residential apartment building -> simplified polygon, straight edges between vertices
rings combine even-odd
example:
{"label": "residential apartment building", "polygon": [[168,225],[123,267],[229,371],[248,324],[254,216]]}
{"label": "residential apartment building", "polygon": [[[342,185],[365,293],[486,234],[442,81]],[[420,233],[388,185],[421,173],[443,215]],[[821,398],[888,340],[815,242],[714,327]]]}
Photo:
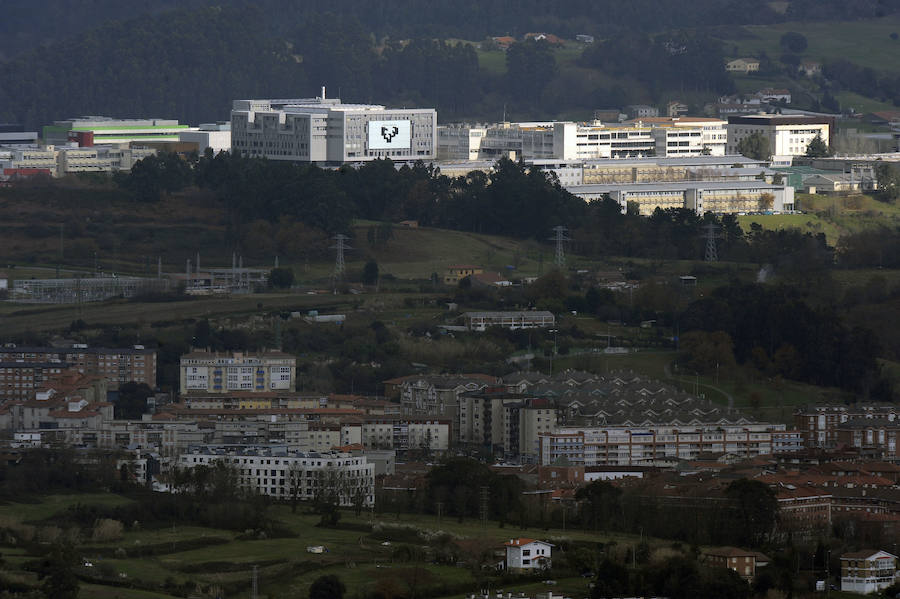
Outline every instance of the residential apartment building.
{"label": "residential apartment building", "polygon": [[[833,449],[841,442],[848,442],[858,443],[857,447],[880,445],[887,451],[896,452],[896,445],[891,443],[896,439],[887,432],[894,428],[894,423],[900,423],[900,410],[896,406],[881,404],[854,404],[850,406],[846,405],[818,406],[811,405],[798,409],[794,415],[795,427],[803,433],[805,448]],[[883,431],[883,435],[879,435],[878,430]]]}
{"label": "residential apartment building", "polygon": [[772,431],[784,430],[784,426],[762,423],[737,426],[722,426],[716,422],[703,425],[687,426],[657,425],[643,427],[633,426],[560,427],[553,431],[539,435],[540,464],[550,465],[562,460],[572,465],[594,466],[607,464],[616,465],[651,465],[672,460],[695,460],[702,453],[727,453],[749,458],[772,453]]}
{"label": "residential apartment building", "polygon": [[436,155],[437,117],[435,109],[389,109],[382,105],[364,104],[344,104],[338,99],[326,98],[324,87],[320,98],[298,99],[235,100],[231,114],[232,152],[247,156],[287,161],[337,165],[346,163],[370,161],[381,158],[390,158],[396,162],[434,159]]}
{"label": "residential apartment building", "polygon": [[70,371],[70,364],[57,361],[36,361],[30,362],[7,360],[0,361],[0,401],[15,400],[25,400],[33,398],[37,389],[51,378]]}
{"label": "residential apartment building", "polygon": [[224,354],[195,351],[180,357],[180,388],[182,393],[228,393],[236,391],[253,392],[286,391],[294,390],[296,383],[296,358],[292,355],[280,352],[267,352],[255,353],[233,352]]}
{"label": "residential apartment building", "polygon": [[704,564],[710,567],[728,568],[734,571],[744,579],[750,582],[755,576],[758,568],[768,565],[771,560],[763,554],[734,547],[721,547],[704,550],[700,558]]}
{"label": "residential apartment building", "polygon": [[192,468],[222,463],[236,470],[238,484],[243,488],[281,500],[298,499],[306,502],[330,496],[340,506],[348,507],[357,504],[369,507],[374,505],[374,466],[368,462],[365,456],[333,452],[290,452],[264,447],[211,446],[199,447],[179,457],[179,467]]}
{"label": "residential apartment building", "polygon": [[738,153],[738,147],[741,141],[750,136],[757,133],[763,136],[768,142],[768,155],[774,157],[799,156],[806,154],[809,143],[819,135],[826,145],[830,144],[831,134],[834,130],[834,118],[799,115],[756,114],[754,115],[733,116],[728,118],[728,153]]}
{"label": "residential apartment building", "polygon": [[[157,363],[157,355],[155,350],[138,345],[128,348],[114,348],[92,347],[82,344],[75,344],[70,347],[60,347],[8,346],[0,347],[0,361],[7,363],[38,364],[45,364],[50,374],[58,374],[61,363],[87,375],[98,375],[106,379],[110,389],[118,389],[120,385],[130,382],[143,383],[152,387],[156,387]],[[2,378],[0,378],[0,394],[2,391]]]}
{"label": "residential apartment building", "polygon": [[10,431],[22,432],[45,429],[97,427],[103,419],[112,419],[112,404],[106,402],[107,382],[103,377],[82,374],[72,370],[66,370],[45,380],[31,392],[30,397],[8,400],[0,409],[0,428]]}
{"label": "residential apartment building", "polygon": [[494,453],[525,462],[538,462],[541,435],[549,434],[556,427],[556,408],[550,401],[532,396],[508,392],[503,388],[489,388],[479,392],[461,395],[458,421],[459,443],[487,448]]}
{"label": "residential apartment building", "polygon": [[451,265],[448,268],[443,278],[444,285],[456,285],[463,279],[472,275],[483,273],[483,268],[471,265]]}
{"label": "residential apartment building", "polygon": [[897,556],[884,551],[870,549],[842,554],[840,558],[841,564],[841,591],[863,594],[871,594],[883,590],[898,581]]}
{"label": "residential apartment building", "polygon": [[753,72],[758,72],[760,67],[760,61],[752,58],[740,58],[726,62],[726,70],[730,72],[736,72],[746,74]]}

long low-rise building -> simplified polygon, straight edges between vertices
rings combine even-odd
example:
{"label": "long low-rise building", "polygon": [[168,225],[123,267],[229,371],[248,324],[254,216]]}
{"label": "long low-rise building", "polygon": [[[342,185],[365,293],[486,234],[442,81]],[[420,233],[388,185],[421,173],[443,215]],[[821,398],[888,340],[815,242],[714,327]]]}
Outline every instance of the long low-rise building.
{"label": "long low-rise building", "polygon": [[749,458],[773,453],[772,433],[785,430],[783,425],[761,423],[738,426],[722,426],[717,423],[697,426],[607,427],[561,427],[552,432],[539,435],[541,465],[550,465],[562,462],[577,466],[618,465],[649,465],[676,460],[694,460],[704,453],[727,453]]}
{"label": "long low-rise building", "polygon": [[698,215],[707,212],[719,213],[782,212],[794,210],[794,189],[787,185],[768,184],[762,181],[678,181],[680,182],[624,184],[611,183],[570,186],[566,190],[586,201],[601,199],[608,196],[620,204],[624,212],[630,203],[637,205],[640,215],[650,215],[658,208],[683,208],[692,210]]}
{"label": "long low-rise building", "polygon": [[488,327],[497,326],[513,330],[519,329],[552,327],[555,323],[555,316],[550,311],[489,311],[485,312],[468,312],[463,315],[466,328],[473,331],[485,331]]}
{"label": "long low-rise building", "polygon": [[241,488],[283,500],[297,499],[303,501],[319,500],[332,501],[341,506],[365,505],[374,506],[374,493],[375,475],[374,466],[368,462],[365,456],[346,453],[290,452],[264,447],[222,446],[218,447],[199,447],[181,456],[179,466],[183,468],[209,467],[221,463],[234,469]]}

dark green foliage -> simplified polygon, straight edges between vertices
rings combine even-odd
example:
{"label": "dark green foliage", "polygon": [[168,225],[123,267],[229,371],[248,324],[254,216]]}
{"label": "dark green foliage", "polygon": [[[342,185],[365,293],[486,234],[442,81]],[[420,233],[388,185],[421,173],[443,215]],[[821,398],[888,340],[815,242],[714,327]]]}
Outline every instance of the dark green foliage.
{"label": "dark green foliage", "polygon": [[524,42],[513,44],[506,53],[507,77],[506,85],[510,88],[518,104],[523,107],[533,107],[538,105],[543,89],[552,82],[556,69],[556,63],[551,46],[545,41],[528,40]]}
{"label": "dark green foliage", "polygon": [[769,157],[769,146],[770,142],[768,138],[757,132],[756,132],[740,140],[737,147],[739,153],[747,157],[757,160],[767,160]]}
{"label": "dark green foliage", "polygon": [[379,272],[378,265],[375,260],[369,260],[365,265],[362,272],[362,282],[366,285],[374,285],[378,282]]}
{"label": "dark green foliage", "polygon": [[780,39],[780,45],[785,49],[790,52],[797,54],[803,53],[807,47],[807,40],[805,36],[796,32],[790,31],[782,35]]}
{"label": "dark green foliage", "polygon": [[747,479],[739,479],[732,482],[726,490],[726,495],[736,503],[739,520],[738,538],[740,545],[746,545],[756,547],[761,545],[768,540],[775,529],[778,510],[778,503],[773,490],[766,484],[758,481]]}
{"label": "dark green foliage", "polygon": [[280,267],[282,268],[274,268],[270,271],[269,278],[269,282],[271,286],[280,289],[290,288],[293,284],[294,280],[294,271],[290,268]]}
{"label": "dark green foliage", "polygon": [[524,485],[516,476],[495,474],[485,465],[475,460],[467,458],[452,458],[443,464],[431,469],[427,475],[426,508],[431,513],[437,513],[437,502],[445,503],[443,513],[457,516],[460,520],[466,517],[474,517],[479,514],[481,490],[486,487],[489,491],[489,518],[506,521],[514,517],[522,508],[521,493]]}
{"label": "dark green foliage", "polygon": [[806,157],[827,157],[832,155],[831,151],[820,135],[817,135],[809,144],[806,151]]}
{"label": "dark green foliage", "polygon": [[51,597],[55,599],[77,599],[79,592],[79,583],[74,571],[77,561],[73,548],[65,546],[55,546],[42,562],[40,574],[43,579],[41,589],[47,597]]}
{"label": "dark green foliage", "polygon": [[141,383],[129,382],[120,386],[118,399],[115,403],[114,410],[115,419],[140,419],[142,414],[146,411],[147,403],[147,398],[152,397],[155,392],[148,385]]}
{"label": "dark green foliage", "polygon": [[815,384],[865,392],[876,381],[879,370],[875,359],[880,353],[879,344],[871,331],[857,327],[848,327],[832,309],[811,307],[790,290],[754,284],[733,284],[717,288],[711,296],[693,302],[681,318],[681,330],[725,331],[733,340],[735,357],[739,363],[747,362],[754,348],[761,347],[769,356],[782,355],[775,362],[781,365],[783,376]]}
{"label": "dark green foliage", "polygon": [[333,575],[323,575],[314,580],[310,587],[309,594],[309,599],[343,599],[346,588],[344,584],[338,576]]}
{"label": "dark green foliage", "polygon": [[635,77],[646,85],[656,99],[662,99],[662,92],[666,90],[694,91],[709,93],[730,93],[734,91],[734,83],[726,69],[721,43],[705,35],[685,32],[675,32],[650,38],[630,31],[621,33],[604,42],[592,45],[583,52],[580,63],[584,66],[599,69],[605,73],[619,77]]}
{"label": "dark green foliage", "polygon": [[576,499],[583,501],[582,514],[583,523],[595,530],[608,531],[613,520],[621,517],[621,500],[622,490],[607,481],[596,480],[583,487],[579,488],[576,494]]}

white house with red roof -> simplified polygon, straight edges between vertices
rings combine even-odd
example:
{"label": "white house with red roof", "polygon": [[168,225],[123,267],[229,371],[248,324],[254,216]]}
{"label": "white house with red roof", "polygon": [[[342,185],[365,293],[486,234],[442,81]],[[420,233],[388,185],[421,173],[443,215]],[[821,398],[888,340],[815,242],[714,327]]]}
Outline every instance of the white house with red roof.
{"label": "white house with red roof", "polygon": [[515,538],[505,543],[506,553],[506,569],[511,570],[520,570],[549,569],[551,565],[551,554],[553,545],[543,541],[526,538]]}

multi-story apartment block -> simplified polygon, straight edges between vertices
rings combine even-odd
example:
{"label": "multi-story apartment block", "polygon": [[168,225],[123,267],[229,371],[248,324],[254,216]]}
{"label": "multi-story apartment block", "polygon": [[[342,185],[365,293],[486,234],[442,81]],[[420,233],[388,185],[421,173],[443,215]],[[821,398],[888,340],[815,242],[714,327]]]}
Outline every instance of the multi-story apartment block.
{"label": "multi-story apartment block", "polygon": [[[460,395],[481,390],[490,384],[489,377],[484,376],[448,375],[423,375],[419,377],[407,377],[400,385],[400,407],[402,416],[420,418],[429,417],[447,420],[454,423],[458,422]],[[459,427],[453,426],[453,442],[459,442]]]}
{"label": "multi-story apartment block", "polygon": [[235,100],[231,114],[232,152],[248,156],[264,157],[273,160],[335,164],[370,161],[381,158],[389,158],[395,161],[429,160],[436,158],[437,118],[435,109],[389,109],[381,105],[359,104],[344,104],[338,99],[326,98],[324,87],[320,98],[298,99]]}
{"label": "multi-story apartment block", "polygon": [[6,402],[0,409],[0,428],[11,431],[20,432],[45,429],[98,427],[104,419],[112,419],[112,404],[106,402],[107,380],[101,376],[81,374],[73,370],[65,370],[44,381],[27,397]]}
{"label": "multi-story apartment block", "polygon": [[[157,361],[156,351],[139,345],[128,348],[112,348],[92,347],[82,344],[76,344],[69,347],[52,347],[10,346],[0,347],[0,361],[25,365],[43,363],[50,374],[57,374],[60,368],[70,367],[84,374],[102,376],[107,380],[110,389],[116,390],[122,384],[130,382],[144,383],[152,387],[156,387]],[[0,395],[3,391],[3,380],[0,378]]]}
{"label": "multi-story apartment block", "polygon": [[851,406],[844,405],[820,406],[809,405],[796,411],[794,415],[795,427],[803,433],[805,448],[833,449],[840,443],[851,443],[860,448],[881,446],[883,450],[892,454],[896,451],[895,436],[888,431],[895,431],[900,422],[900,410],[897,406],[877,404],[855,404]]}
{"label": "multi-story apartment block", "polygon": [[52,377],[69,371],[70,364],[57,361],[50,362],[38,361],[30,362],[5,360],[0,363],[0,401],[11,400],[26,400],[34,397],[36,390]]}
{"label": "multi-story apartment block", "polygon": [[392,449],[397,451],[420,450],[437,453],[446,452],[451,446],[453,423],[448,419],[436,419],[388,418],[371,416],[365,418],[362,424],[362,444],[367,449]]}
{"label": "multi-story apartment block", "polygon": [[365,456],[344,453],[290,452],[264,447],[213,446],[209,447],[199,447],[181,456],[179,466],[183,468],[208,467],[220,462],[236,470],[239,485],[243,488],[281,500],[297,499],[305,501],[329,497],[342,506],[359,505],[374,506],[374,466],[368,462]]}
{"label": "multi-story apartment block", "polygon": [[230,393],[235,391],[252,392],[288,391],[293,390],[296,384],[296,358],[292,355],[280,352],[265,352],[256,354],[239,352],[221,354],[217,353],[194,351],[181,357],[180,366],[180,388],[182,393]]}
{"label": "multi-story apartment block", "polygon": [[675,459],[694,460],[702,453],[728,453],[749,458],[772,453],[772,432],[784,430],[784,425],[775,425],[762,423],[739,426],[722,426],[718,422],[705,425],[693,426],[677,426],[665,425],[642,427],[615,426],[597,427],[561,427],[552,432],[540,435],[540,463],[547,466],[563,459],[573,465],[594,466],[607,464],[612,465],[647,465]]}
{"label": "multi-story apartment block", "polygon": [[863,594],[872,594],[882,590],[896,583],[898,579],[897,556],[884,551],[867,550],[842,554],[840,558],[841,564],[841,591]]}
{"label": "multi-story apartment block", "polygon": [[819,135],[826,145],[830,145],[830,137],[834,129],[834,118],[799,115],[784,115],[754,114],[756,115],[733,116],[728,118],[728,153],[738,153],[739,142],[755,133],[760,133],[768,142],[768,155],[775,157],[800,156],[805,154],[810,142]]}

